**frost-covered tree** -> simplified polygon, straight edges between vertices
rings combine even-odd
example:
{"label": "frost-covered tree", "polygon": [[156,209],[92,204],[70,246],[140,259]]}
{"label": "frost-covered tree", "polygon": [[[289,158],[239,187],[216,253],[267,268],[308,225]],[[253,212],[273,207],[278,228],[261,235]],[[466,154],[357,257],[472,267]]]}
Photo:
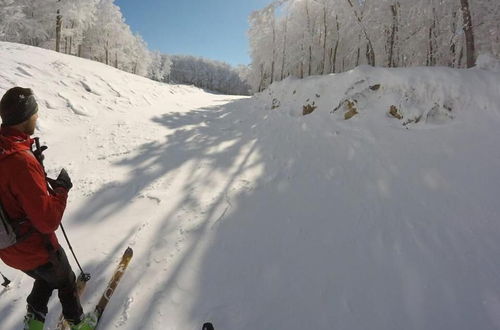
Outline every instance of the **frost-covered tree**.
{"label": "frost-covered tree", "polygon": [[93,23],[83,34],[81,56],[93,59],[126,71],[142,75],[147,75],[151,61],[151,55],[143,39],[138,35],[134,35],[130,28],[125,22],[120,9],[112,0],[100,0],[95,7],[95,17]]}
{"label": "frost-covered tree", "polygon": [[275,2],[260,11],[254,12],[250,17],[250,24],[249,35],[251,47],[251,55],[253,60],[254,72],[255,76],[251,77],[252,85],[258,85],[260,90],[269,83],[272,83],[274,73],[276,56],[276,37],[275,14]]}
{"label": "frost-covered tree", "polygon": [[28,29],[27,22],[27,18],[24,11],[23,12],[24,5],[18,1],[12,0],[0,0],[0,38],[3,40],[16,42],[21,40],[23,34]]}
{"label": "frost-covered tree", "polygon": [[65,44],[62,50],[71,53],[70,49],[81,42],[84,32],[93,22],[96,3],[96,0],[89,0],[85,1],[75,0],[44,0],[43,5],[37,0],[2,0],[0,3],[0,28],[2,40],[17,42],[54,49],[56,49],[56,44]]}
{"label": "frost-covered tree", "polygon": [[85,49],[85,54],[101,62],[111,65],[115,56],[115,66],[117,67],[118,54],[122,49],[122,45],[126,43],[131,43],[132,34],[126,25],[119,7],[115,5],[113,0],[102,0],[97,4],[95,23],[85,33],[83,41],[83,45]]}
{"label": "frost-covered tree", "polygon": [[134,34],[125,22],[120,9],[112,0],[43,0],[42,4],[40,0],[0,0],[0,39],[13,42],[17,42],[46,48],[99,61],[133,73],[144,75],[150,74],[151,55],[144,40],[138,35]]}
{"label": "frost-covered tree", "polygon": [[148,75],[151,79],[159,81],[168,81],[170,73],[172,64],[172,62],[169,56],[158,52],[154,52],[151,56],[151,64],[149,70],[150,70]]}
{"label": "frost-covered tree", "polygon": [[227,63],[191,56],[181,56],[177,55],[171,57],[172,64],[169,79],[172,83],[191,84],[196,86],[202,88],[227,94],[248,95],[250,88],[248,84],[244,81],[245,67],[233,68]]}
{"label": "frost-covered tree", "polygon": [[57,0],[47,0],[42,7],[40,3],[33,0],[4,0],[0,2],[0,28],[2,39],[7,41],[23,43],[35,46],[40,46],[49,39],[51,35],[49,27],[52,25],[49,22],[53,16],[53,23],[55,23],[56,4]]}
{"label": "frost-covered tree", "polygon": [[[84,37],[86,31],[96,23],[96,15],[98,0],[88,0],[84,1],[78,0],[61,0],[59,2],[60,8],[58,9],[61,22],[61,44],[64,46],[60,48],[66,53],[70,54],[81,55],[81,47]],[[56,18],[56,25],[57,23],[57,16]]]}
{"label": "frost-covered tree", "polygon": [[283,0],[273,2],[250,16],[249,38],[252,62],[248,80],[254,91],[260,91],[274,81],[283,79],[288,76],[305,77],[309,75],[334,73],[344,71],[363,64],[393,67],[424,65],[445,65],[461,68],[473,65],[477,54],[487,52],[500,57],[500,1],[496,0],[341,0]]}

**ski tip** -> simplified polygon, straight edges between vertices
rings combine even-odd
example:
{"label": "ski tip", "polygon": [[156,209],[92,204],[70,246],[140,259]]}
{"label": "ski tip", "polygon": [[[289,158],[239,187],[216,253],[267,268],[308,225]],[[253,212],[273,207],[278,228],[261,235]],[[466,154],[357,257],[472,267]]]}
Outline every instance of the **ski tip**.
{"label": "ski tip", "polygon": [[214,325],[213,327],[212,323],[204,323],[202,329],[203,330],[214,330]]}
{"label": "ski tip", "polygon": [[124,256],[132,256],[133,254],[133,249],[131,247],[127,247],[126,251],[124,252]]}

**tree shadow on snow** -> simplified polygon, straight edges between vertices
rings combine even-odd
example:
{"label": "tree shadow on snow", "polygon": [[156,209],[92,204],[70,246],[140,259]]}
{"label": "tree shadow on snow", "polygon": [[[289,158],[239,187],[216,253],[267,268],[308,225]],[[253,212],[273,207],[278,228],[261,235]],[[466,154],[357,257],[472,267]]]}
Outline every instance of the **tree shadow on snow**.
{"label": "tree shadow on snow", "polygon": [[[163,224],[159,226],[148,251],[135,251],[139,256],[134,257],[132,267],[148,267],[148,263],[164,250],[164,237],[176,230],[176,223],[172,220],[183,210],[195,209],[207,202],[200,197],[202,193],[210,190],[214,184],[212,174],[226,173],[221,190],[202,213],[198,214],[199,225],[188,233],[191,245],[182,249],[182,259],[176,264],[169,277],[161,280],[157,278],[163,274],[149,274],[141,272],[128,272],[129,283],[142,283],[148,276],[160,283],[155,289],[156,293],[147,299],[149,306],[141,306],[148,315],[143,315],[140,325],[141,329],[150,329],[153,316],[158,313],[157,304],[164,300],[168,300],[173,290],[178,289],[178,278],[186,271],[196,254],[200,253],[198,242],[202,242],[202,237],[213,230],[218,220],[223,221],[227,208],[228,198],[235,186],[247,171],[252,171],[259,166],[265,174],[265,165],[258,154],[262,147],[251,124],[240,124],[244,121],[255,122],[252,114],[246,114],[242,111],[248,106],[249,99],[242,99],[219,106],[198,109],[183,113],[168,113],[152,120],[174,132],[166,136],[166,140],[147,143],[134,151],[135,156],[117,162],[113,165],[130,168],[130,176],[126,182],[112,183],[105,186],[95,193],[76,213],[74,219],[85,219],[85,223],[106,224],[106,219],[126,207],[145,191],[152,183],[189,164],[193,170],[182,183],[182,195],[168,214],[162,216]],[[120,287],[117,293],[122,297],[134,296],[134,287]],[[105,313],[118,314],[123,307],[111,304]],[[111,325],[107,323],[110,318],[103,318],[103,328]],[[231,214],[237,209],[235,204],[230,210]],[[196,321],[201,320],[202,315],[196,315]],[[251,194],[249,190],[244,190],[244,194]],[[218,148],[226,143],[226,147]]]}
{"label": "tree shadow on snow", "polygon": [[[302,146],[294,148],[300,141],[302,119],[298,120],[298,130],[290,134],[284,129],[269,133],[268,117],[277,113],[251,107],[253,100],[245,99],[218,106],[194,110],[184,113],[168,113],[153,120],[171,131],[163,142],[153,142],[142,145],[135,155],[113,165],[130,168],[131,174],[127,181],[106,186],[96,193],[76,216],[97,222],[125,208],[152,185],[156,191],[168,188],[169,174],[182,172],[186,176],[175,189],[181,194],[174,200],[167,200],[168,212],[158,205],[161,224],[156,224],[148,251],[137,251],[126,279],[132,286],[122,286],[116,291],[120,298],[111,303],[107,312],[116,315],[124,308],[120,302],[133,297],[145,304],[131,309],[142,310],[141,320],[129,319],[126,328],[153,329],[160,327],[154,320],[161,319],[161,328],[181,330],[199,328],[204,321],[213,321],[218,329],[288,329],[469,329],[478,324],[495,326],[485,310],[478,307],[485,298],[497,303],[500,280],[487,274],[475,274],[474,269],[482,267],[478,256],[489,254],[488,249],[500,250],[495,236],[498,231],[479,226],[467,226],[468,232],[453,232],[448,225],[450,216],[461,220],[473,217],[474,211],[457,207],[456,215],[445,214],[437,208],[424,209],[415,201],[425,199],[426,204],[441,199],[442,192],[429,190],[426,196],[417,195],[405,185],[393,182],[405,180],[404,176],[391,175],[385,168],[329,158],[327,154],[316,160],[318,153]],[[186,229],[175,262],[169,262],[167,237],[181,228]],[[376,182],[356,182],[362,170],[366,178],[387,178],[387,193],[398,197],[397,208],[391,199],[376,193]],[[317,140],[309,148],[321,150],[336,147],[331,140]],[[328,179],[317,171],[329,169],[320,162],[331,162],[333,179]],[[387,161],[404,169],[406,159],[402,157]],[[146,298],[140,287],[154,286],[154,293]],[[451,255],[452,247],[472,252],[466,255]],[[360,160],[376,158],[365,150]],[[478,245],[475,236],[480,236],[488,244]],[[107,328],[111,319],[105,316],[103,326]],[[335,162],[348,165],[336,169]]]}

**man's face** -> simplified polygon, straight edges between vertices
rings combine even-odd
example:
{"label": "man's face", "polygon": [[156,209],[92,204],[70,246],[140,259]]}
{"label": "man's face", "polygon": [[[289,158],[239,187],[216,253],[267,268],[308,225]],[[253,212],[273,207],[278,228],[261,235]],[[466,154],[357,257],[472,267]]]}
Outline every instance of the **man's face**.
{"label": "man's face", "polygon": [[29,135],[33,135],[35,131],[37,119],[38,119],[38,113],[36,113],[33,115],[27,120],[24,132],[25,133]]}

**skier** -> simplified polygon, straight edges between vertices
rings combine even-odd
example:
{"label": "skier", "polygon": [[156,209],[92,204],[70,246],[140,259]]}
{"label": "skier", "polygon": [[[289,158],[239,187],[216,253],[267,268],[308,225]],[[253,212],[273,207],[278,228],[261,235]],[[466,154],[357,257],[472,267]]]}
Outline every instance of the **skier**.
{"label": "skier", "polygon": [[48,301],[54,289],[58,289],[58,296],[61,303],[64,317],[69,323],[71,330],[94,330],[97,322],[94,313],[84,315],[80,301],[76,291],[76,279],[63,249],[59,244],[55,232],[59,226],[63,216],[69,191],[72,187],[72,182],[67,172],[63,169],[56,179],[47,178],[42,165],[42,150],[33,150],[34,140],[29,137],[34,134],[38,115],[38,105],[31,89],[15,87],[6,92],[0,102],[0,115],[2,122],[0,130],[0,201],[4,211],[17,234],[17,242],[13,245],[0,250],[0,259],[9,266],[22,271],[34,279],[33,288],[27,299],[27,312],[24,322],[26,330],[42,330],[48,309]]}

